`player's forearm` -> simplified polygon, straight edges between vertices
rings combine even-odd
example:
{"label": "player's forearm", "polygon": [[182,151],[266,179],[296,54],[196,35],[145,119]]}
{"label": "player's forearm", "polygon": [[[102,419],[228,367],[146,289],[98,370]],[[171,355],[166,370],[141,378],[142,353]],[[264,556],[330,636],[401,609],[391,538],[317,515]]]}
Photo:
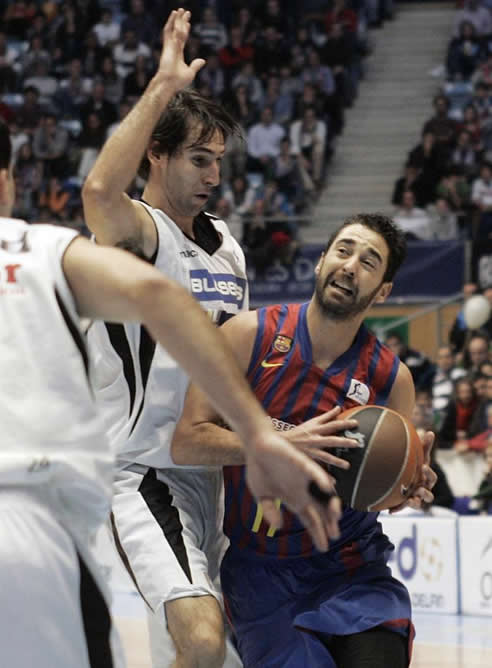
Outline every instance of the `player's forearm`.
{"label": "player's forearm", "polygon": [[106,142],[87,178],[84,188],[84,195],[98,195],[107,200],[112,197],[118,197],[125,192],[135,176],[141,161],[148,146],[152,133],[164,109],[176,90],[172,80],[164,78],[160,75],[153,78],[137,103]]}
{"label": "player's forearm", "polygon": [[194,425],[179,423],[175,431],[171,448],[172,457],[175,464],[183,466],[217,466],[240,465],[244,464],[244,455],[240,439],[234,432],[213,423],[207,422]]}

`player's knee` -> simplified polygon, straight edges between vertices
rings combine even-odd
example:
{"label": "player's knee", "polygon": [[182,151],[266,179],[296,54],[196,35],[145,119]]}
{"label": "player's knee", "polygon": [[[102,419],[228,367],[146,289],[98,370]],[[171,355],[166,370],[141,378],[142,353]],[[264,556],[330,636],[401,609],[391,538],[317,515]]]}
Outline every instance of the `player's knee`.
{"label": "player's knee", "polygon": [[185,647],[179,648],[186,658],[186,663],[194,668],[222,668],[225,658],[225,639],[223,629],[219,628],[215,624],[211,624],[206,620],[201,620],[194,625],[189,636]]}

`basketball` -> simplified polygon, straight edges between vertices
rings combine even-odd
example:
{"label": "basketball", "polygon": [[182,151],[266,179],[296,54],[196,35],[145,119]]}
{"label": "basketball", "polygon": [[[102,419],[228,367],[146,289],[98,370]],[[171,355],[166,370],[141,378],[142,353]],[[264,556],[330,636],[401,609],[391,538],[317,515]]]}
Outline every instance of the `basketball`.
{"label": "basketball", "polygon": [[358,440],[361,448],[338,448],[333,454],[349,461],[351,466],[347,471],[331,466],[329,471],[336,479],[337,492],[346,505],[360,511],[378,511],[393,508],[404,502],[409,495],[413,484],[418,478],[423,461],[423,450],[421,441],[412,423],[394,410],[380,406],[371,405],[352,408],[341,413],[337,419],[357,419],[358,429],[344,432],[344,436]]}

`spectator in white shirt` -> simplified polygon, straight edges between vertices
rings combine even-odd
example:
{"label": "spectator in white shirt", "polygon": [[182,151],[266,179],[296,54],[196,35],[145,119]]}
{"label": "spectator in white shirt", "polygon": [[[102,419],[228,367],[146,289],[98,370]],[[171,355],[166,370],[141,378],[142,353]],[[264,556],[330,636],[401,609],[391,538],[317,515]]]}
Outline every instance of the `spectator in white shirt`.
{"label": "spectator in white shirt", "polygon": [[457,214],[451,210],[449,205],[446,199],[440,198],[434,204],[429,206],[427,210],[431,217],[433,234],[434,239],[442,241],[459,239],[459,231],[457,219]]}
{"label": "spectator in white shirt", "polygon": [[260,172],[267,177],[272,173],[274,158],[278,156],[280,152],[280,143],[285,134],[283,127],[277,123],[273,122],[273,112],[271,107],[266,106],[262,109],[260,122],[253,125],[249,130],[247,136],[247,150],[248,154],[247,167],[248,171],[256,172]]}
{"label": "spectator in white shirt", "polygon": [[102,10],[101,19],[93,28],[93,30],[96,34],[98,38],[100,46],[105,47],[113,47],[118,41],[120,37],[120,26],[118,22],[112,20],[112,13],[111,9],[106,7]]}
{"label": "spectator in white shirt", "polygon": [[477,0],[467,0],[463,9],[457,12],[455,19],[455,27],[454,32],[455,36],[459,36],[461,24],[465,21],[472,23],[475,28],[478,35],[482,36],[490,34],[492,31],[492,20],[490,11],[486,8]]}
{"label": "spectator in white shirt", "polygon": [[325,122],[317,118],[314,107],[305,107],[302,119],[294,121],[290,126],[291,153],[296,157],[299,170],[305,190],[309,192],[319,191],[321,184],[326,142],[326,126]]}
{"label": "spectator in white shirt", "polygon": [[415,206],[415,196],[412,190],[407,190],[403,192],[402,205],[396,212],[394,216],[394,221],[405,233],[408,239],[423,240],[431,240],[433,237],[433,228],[430,217],[425,210]]}
{"label": "spectator in white shirt", "polygon": [[441,346],[438,350],[436,362],[436,370],[432,384],[432,407],[435,414],[439,421],[439,427],[445,413],[454,389],[454,385],[456,380],[466,375],[466,371],[462,368],[455,366],[455,361],[452,353],[451,346]]}
{"label": "spectator in white shirt", "polygon": [[202,45],[207,47],[216,52],[222,48],[227,44],[227,33],[223,24],[218,21],[215,11],[212,7],[205,7],[202,16],[202,21],[194,26],[194,34],[198,36]]}
{"label": "spectator in white shirt", "polygon": [[133,70],[137,56],[142,55],[149,59],[151,54],[151,50],[145,43],[139,42],[135,32],[131,30],[128,30],[124,33],[122,42],[117,44],[114,48],[113,53],[113,57],[116,64],[116,70],[119,76],[123,79]]}
{"label": "spectator in white shirt", "polygon": [[480,170],[480,176],[472,182],[472,195],[471,197],[472,203],[476,208],[478,213],[478,228],[476,234],[476,238],[481,239],[489,237],[492,231],[492,166],[488,163],[483,163]]}

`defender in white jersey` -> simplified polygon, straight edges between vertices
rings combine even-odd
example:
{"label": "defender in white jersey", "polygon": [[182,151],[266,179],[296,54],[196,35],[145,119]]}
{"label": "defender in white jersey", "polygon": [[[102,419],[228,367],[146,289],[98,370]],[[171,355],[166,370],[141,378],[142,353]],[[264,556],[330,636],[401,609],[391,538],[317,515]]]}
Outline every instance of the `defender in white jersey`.
{"label": "defender in white jersey", "polygon": [[[277,493],[259,466],[255,472],[254,457],[259,454],[272,464],[285,449],[252,396],[220,333],[186,291],[147,264],[122,251],[98,247],[64,228],[28,224],[9,218],[14,198],[14,186],[10,164],[11,146],[7,126],[0,121],[0,377],[2,441],[0,461],[0,581],[3,609],[0,626],[1,665],[18,668],[112,668],[122,663],[109,616],[105,586],[88,550],[91,536],[108,514],[114,461],[89,382],[89,363],[80,324],[81,317],[144,322],[154,339],[165,345],[186,369],[217,398],[217,406],[242,433],[252,457],[252,485],[259,495]],[[316,478],[293,451],[301,472]],[[200,331],[199,342],[193,333]],[[223,368],[230,372],[224,379]]]}
{"label": "defender in white jersey", "polygon": [[[222,549],[217,501],[222,493],[220,469],[193,471],[176,468],[170,454],[172,436],[183,405],[188,379],[159,349],[154,347],[144,329],[134,326],[121,329],[99,327],[90,337],[99,347],[97,363],[98,395],[102,402],[112,443],[117,446],[119,469],[113,508],[115,533],[121,554],[149,608],[150,633],[154,667],[223,666],[225,654],[223,615],[213,581]],[[202,212],[212,191],[220,182],[220,165],[227,138],[240,129],[222,107],[186,88],[205,61],[198,59],[187,65],[182,54],[189,30],[189,12],[172,12],[164,29],[163,48],[159,68],[139,101],[105,144],[82,189],[87,221],[99,244],[119,245],[134,251],[188,288],[218,322],[248,306],[243,254],[230,235],[225,224]],[[131,200],[125,192],[137,172],[146,180],[142,201]],[[226,666],[240,665],[233,649],[227,648]],[[324,525],[307,515],[303,517],[312,529]],[[297,505],[293,488],[282,498]],[[267,501],[267,514],[274,510],[274,501]],[[221,461],[210,461],[211,466],[220,467]]]}

